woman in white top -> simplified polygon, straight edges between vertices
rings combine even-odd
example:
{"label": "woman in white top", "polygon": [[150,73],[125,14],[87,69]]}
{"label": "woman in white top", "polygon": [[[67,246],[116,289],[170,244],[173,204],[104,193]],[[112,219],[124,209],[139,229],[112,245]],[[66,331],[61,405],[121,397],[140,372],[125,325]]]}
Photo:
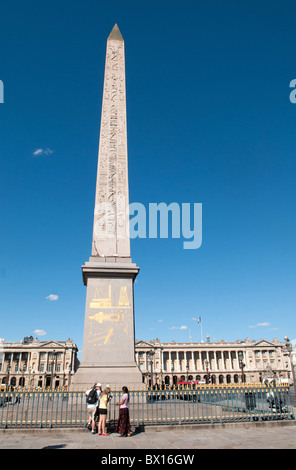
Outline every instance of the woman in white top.
{"label": "woman in white top", "polygon": [[123,394],[121,398],[121,402],[115,403],[115,404],[119,406],[119,418],[117,424],[116,432],[118,432],[121,436],[122,437],[130,437],[130,429],[129,410],[128,405],[129,407],[129,393],[128,389],[125,385],[124,387],[122,387]]}

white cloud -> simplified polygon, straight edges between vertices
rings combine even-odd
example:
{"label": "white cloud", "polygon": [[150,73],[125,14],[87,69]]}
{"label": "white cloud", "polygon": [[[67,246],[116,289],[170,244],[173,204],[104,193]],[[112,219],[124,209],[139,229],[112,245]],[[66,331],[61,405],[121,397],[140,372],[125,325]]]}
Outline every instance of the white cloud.
{"label": "white cloud", "polygon": [[161,319],[157,321],[159,322],[157,323],[163,323],[163,319]]}
{"label": "white cloud", "polygon": [[35,331],[34,329],[34,334],[36,334],[38,336],[45,336],[48,334],[42,329],[36,329]]}
{"label": "white cloud", "polygon": [[33,153],[34,156],[49,155],[53,153],[54,151],[52,149],[48,148],[44,149],[40,148],[36,149],[35,150]]}
{"label": "white cloud", "polygon": [[257,323],[256,325],[250,326],[248,327],[250,328],[254,328],[264,326],[262,327],[267,327],[271,325],[269,322],[265,322],[261,323]]}
{"label": "white cloud", "polygon": [[59,299],[59,296],[54,294],[51,294],[45,298],[51,301],[55,301]]}
{"label": "white cloud", "polygon": [[168,329],[172,330],[186,330],[188,327],[184,325],[183,325],[180,327],[173,326]]}

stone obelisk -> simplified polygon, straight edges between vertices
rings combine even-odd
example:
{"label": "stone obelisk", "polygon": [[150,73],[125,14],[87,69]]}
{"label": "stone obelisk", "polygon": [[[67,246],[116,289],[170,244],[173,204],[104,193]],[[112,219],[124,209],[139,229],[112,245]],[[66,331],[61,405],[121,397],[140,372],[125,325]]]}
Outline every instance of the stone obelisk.
{"label": "stone obelisk", "polygon": [[108,384],[112,387],[125,385],[129,387],[142,385],[142,375],[135,361],[134,306],[133,283],[140,269],[132,261],[130,255],[128,174],[125,73],[124,41],[116,24],[108,37],[107,43],[99,149],[91,258],[82,267],[83,280],[87,288],[82,358],[81,364],[74,377],[73,383],[85,387],[99,381],[104,385]]}

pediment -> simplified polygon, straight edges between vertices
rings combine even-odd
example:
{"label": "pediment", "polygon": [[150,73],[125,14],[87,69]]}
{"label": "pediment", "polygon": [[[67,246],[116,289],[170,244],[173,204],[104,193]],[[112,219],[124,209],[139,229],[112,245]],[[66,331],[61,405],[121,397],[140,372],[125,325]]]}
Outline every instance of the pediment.
{"label": "pediment", "polygon": [[254,347],[274,347],[275,345],[273,343],[263,339],[260,340],[252,345]]}
{"label": "pediment", "polygon": [[49,342],[45,342],[40,346],[41,350],[43,348],[53,348],[58,347],[56,348],[65,347],[62,344],[56,341],[47,341]]}
{"label": "pediment", "polygon": [[143,340],[140,340],[135,342],[135,346],[136,348],[143,347],[150,348],[150,349],[154,347],[152,344]]}

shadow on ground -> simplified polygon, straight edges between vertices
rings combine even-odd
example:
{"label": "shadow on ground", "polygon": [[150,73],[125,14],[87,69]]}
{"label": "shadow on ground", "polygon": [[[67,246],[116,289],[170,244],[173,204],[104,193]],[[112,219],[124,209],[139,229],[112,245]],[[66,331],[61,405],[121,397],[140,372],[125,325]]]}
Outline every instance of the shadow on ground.
{"label": "shadow on ground", "polygon": [[67,446],[64,444],[59,444],[61,445],[58,445],[46,446],[41,449],[59,449],[64,448]]}

